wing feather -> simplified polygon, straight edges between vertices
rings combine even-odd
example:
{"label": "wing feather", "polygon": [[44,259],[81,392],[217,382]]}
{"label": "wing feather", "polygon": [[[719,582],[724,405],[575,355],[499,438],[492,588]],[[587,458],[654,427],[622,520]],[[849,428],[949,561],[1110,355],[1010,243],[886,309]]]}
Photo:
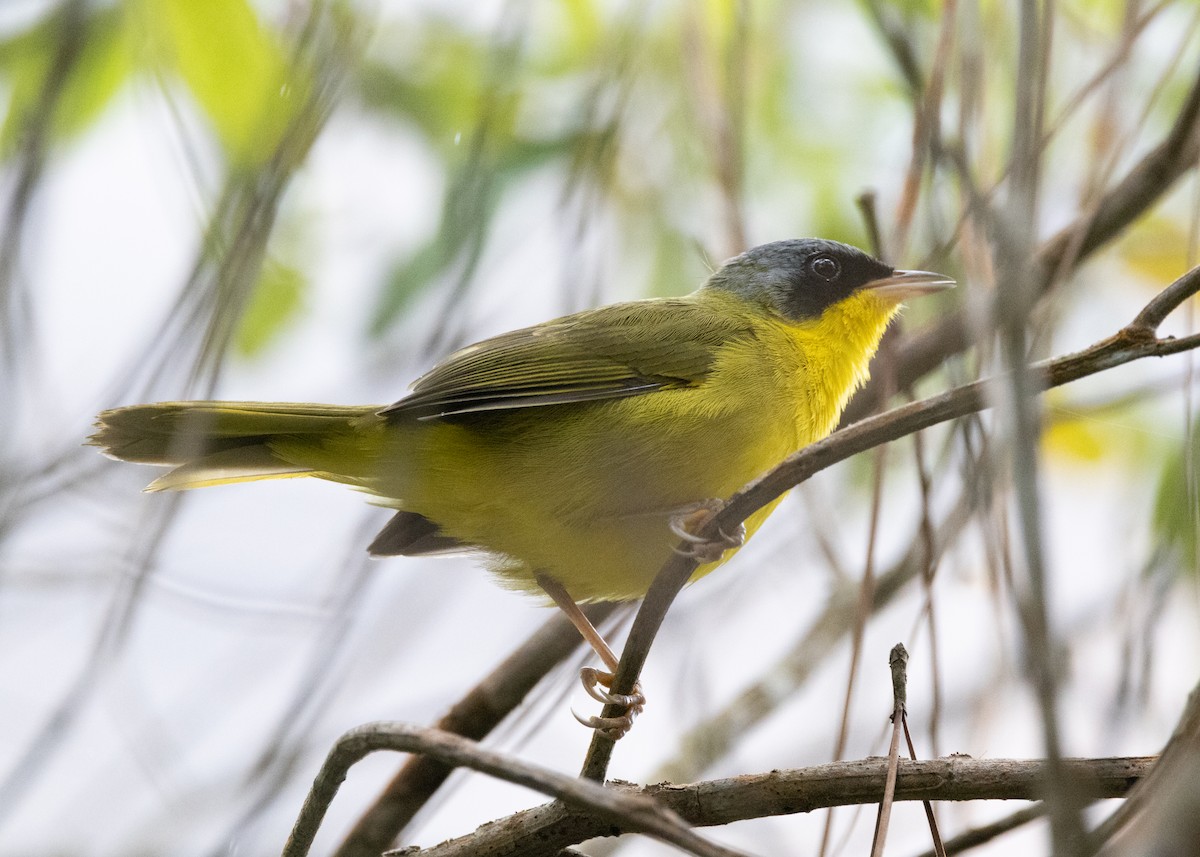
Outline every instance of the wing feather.
{"label": "wing feather", "polygon": [[494,337],[456,352],[414,383],[411,394],[380,412],[384,414],[428,419],[474,412],[521,408],[628,397],[666,388],[686,387],[700,383],[711,370],[717,347],[731,338],[752,335],[751,327],[690,296],[684,298],[638,301],[604,307]]}

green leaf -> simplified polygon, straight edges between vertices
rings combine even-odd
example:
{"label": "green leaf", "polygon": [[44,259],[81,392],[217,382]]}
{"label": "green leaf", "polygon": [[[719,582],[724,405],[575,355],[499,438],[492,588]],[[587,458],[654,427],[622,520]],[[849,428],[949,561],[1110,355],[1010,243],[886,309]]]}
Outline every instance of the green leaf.
{"label": "green leaf", "polygon": [[288,126],[295,105],[299,103],[301,83],[290,72],[283,50],[273,33],[263,27],[246,0],[143,0],[142,4],[163,64],[179,74],[208,118],[232,163],[249,168],[259,164],[274,151]]}
{"label": "green leaf", "polygon": [[122,7],[114,6],[91,13],[77,25],[82,31],[74,35],[64,29],[62,12],[56,11],[25,31],[0,44],[0,73],[10,90],[8,108],[0,134],[0,151],[6,156],[13,151],[37,111],[43,109],[52,70],[67,37],[78,42],[78,55],[70,62],[53,106],[53,115],[49,130],[51,140],[62,141],[78,135],[91,126],[130,75],[134,67],[127,18]]}
{"label": "green leaf", "polygon": [[235,339],[235,348],[240,355],[247,358],[258,356],[278,337],[292,320],[296,318],[303,306],[303,299],[309,284],[304,274],[297,268],[269,259],[264,265],[261,275],[242,317]]}

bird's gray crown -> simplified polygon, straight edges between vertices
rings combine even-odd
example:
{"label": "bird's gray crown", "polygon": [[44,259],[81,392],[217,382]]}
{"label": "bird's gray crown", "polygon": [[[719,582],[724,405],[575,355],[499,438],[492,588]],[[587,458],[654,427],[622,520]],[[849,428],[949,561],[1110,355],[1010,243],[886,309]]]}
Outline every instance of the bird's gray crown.
{"label": "bird's gray crown", "polygon": [[815,320],[829,307],[844,299],[869,282],[893,274],[892,268],[855,247],[826,239],[804,238],[778,241],[757,246],[727,261],[709,280],[705,287],[727,291],[772,310],[791,321]]}

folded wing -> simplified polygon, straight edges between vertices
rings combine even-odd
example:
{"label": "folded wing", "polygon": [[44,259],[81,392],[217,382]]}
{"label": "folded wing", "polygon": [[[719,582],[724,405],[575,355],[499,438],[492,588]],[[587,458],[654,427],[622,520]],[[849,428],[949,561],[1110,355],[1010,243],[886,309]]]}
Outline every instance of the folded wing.
{"label": "folded wing", "polygon": [[719,346],[732,337],[751,335],[749,327],[688,298],[640,301],[605,307],[485,340],[455,353],[413,384],[412,393],[379,413],[386,415],[429,419],[494,410],[532,407],[628,397],[663,389],[692,386],[701,382],[710,372]]}

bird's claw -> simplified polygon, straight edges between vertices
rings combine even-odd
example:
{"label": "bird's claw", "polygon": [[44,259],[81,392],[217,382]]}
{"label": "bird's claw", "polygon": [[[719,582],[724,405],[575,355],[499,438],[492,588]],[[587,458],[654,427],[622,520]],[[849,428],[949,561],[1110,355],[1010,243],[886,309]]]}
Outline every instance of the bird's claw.
{"label": "bird's claw", "polygon": [[712,539],[697,535],[695,531],[700,529],[724,507],[724,502],[716,499],[699,502],[681,510],[670,519],[669,526],[672,532],[688,544],[687,548],[675,547],[675,552],[704,564],[719,560],[727,550],[740,547],[744,544],[746,533],[744,524],[739,524],[735,533],[730,534],[718,529],[718,538]]}
{"label": "bird's claw", "polygon": [[616,717],[608,717],[592,716],[584,718],[572,709],[571,713],[579,723],[615,741],[623,737],[632,727],[636,715],[632,709],[623,715]]}
{"label": "bird's claw", "polygon": [[589,667],[585,667],[580,670],[580,680],[586,692],[594,699],[604,704],[620,705],[627,708],[635,709],[640,712],[644,707],[646,700],[640,688],[640,684],[635,685],[633,693],[629,694],[618,694],[604,688],[610,688],[614,677],[612,673]]}
{"label": "bird's claw", "polygon": [[646,700],[639,684],[635,685],[632,694],[619,694],[609,691],[614,674],[590,667],[585,667],[580,670],[580,679],[586,692],[594,699],[606,705],[616,705],[625,708],[624,714],[612,717],[593,716],[585,718],[572,710],[574,718],[583,725],[596,731],[615,741],[624,736],[631,728],[636,717],[644,708]]}

